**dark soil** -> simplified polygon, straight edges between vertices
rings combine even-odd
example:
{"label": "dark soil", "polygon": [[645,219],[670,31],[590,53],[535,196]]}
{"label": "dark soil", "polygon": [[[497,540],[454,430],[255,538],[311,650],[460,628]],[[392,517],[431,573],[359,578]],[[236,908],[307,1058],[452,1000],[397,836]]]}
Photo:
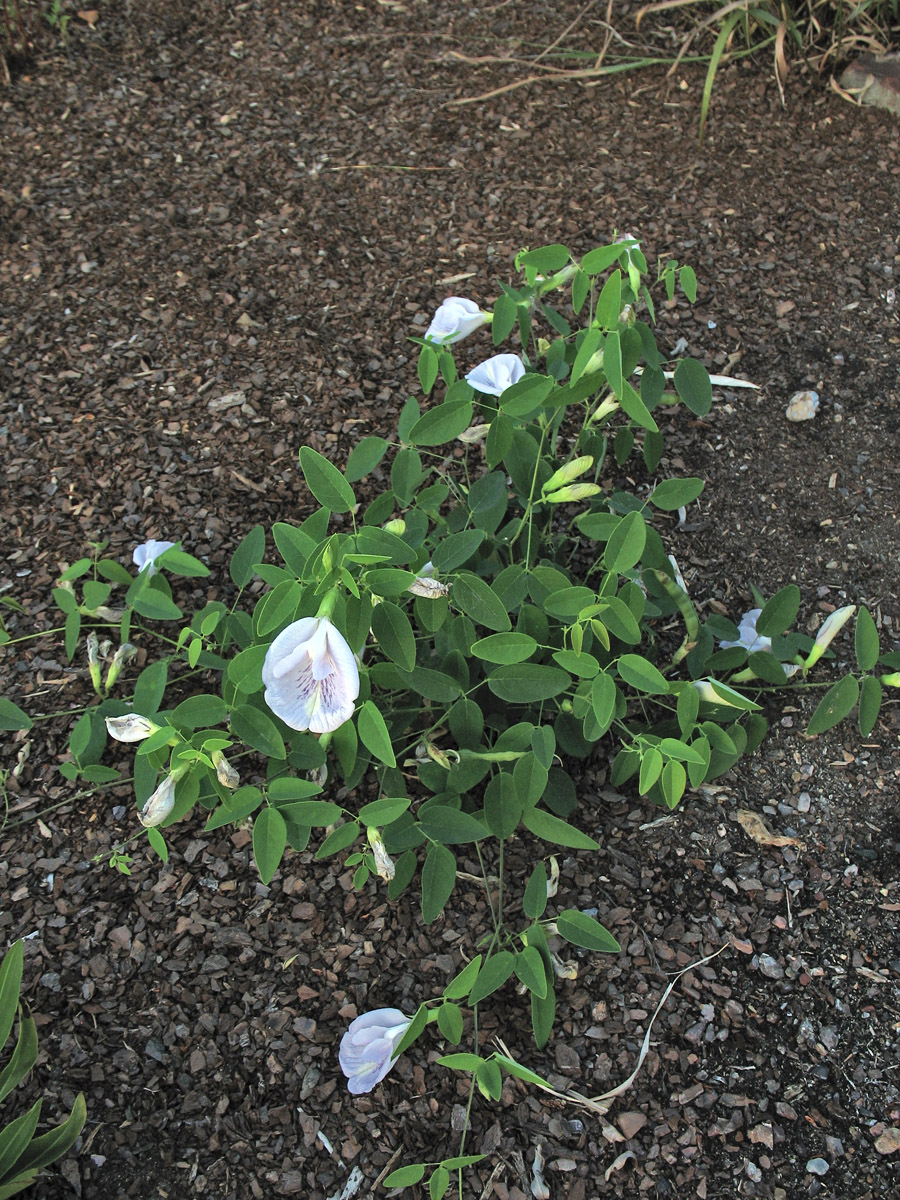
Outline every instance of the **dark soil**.
{"label": "dark soil", "polygon": [[[531,74],[521,63],[464,64],[449,55],[521,57],[556,38],[583,8],[573,0],[436,6],[416,0],[121,4],[72,22],[66,50],[51,46],[0,94],[0,443],[3,459],[0,586],[28,611],[6,619],[13,636],[57,625],[49,590],[63,568],[101,538],[124,563],[146,537],[178,538],[224,582],[229,554],[250,523],[302,518],[311,508],[295,456],[308,443],[340,464],[361,434],[394,434],[400,406],[415,387],[415,333],[447,293],[492,303],[520,247],[562,241],[579,254],[623,231],[697,269],[701,302],[662,309],[660,338],[761,389],[722,391],[705,421],[673,415],[663,470],[704,476],[707,490],[670,541],[695,599],[740,617],[752,595],[797,582],[809,630],[841,603],[867,604],[888,650],[898,648],[898,603],[900,136],[890,115],[852,107],[797,68],[782,106],[765,62],[721,70],[704,146],[695,139],[702,79],[698,68],[526,86],[472,105],[447,107]],[[631,1073],[650,1017],[671,973],[731,942],[719,957],[682,977],[656,1024],[644,1068],[604,1120],[509,1081],[499,1106],[476,1102],[468,1148],[489,1158],[467,1173],[466,1197],[530,1197],[535,1146],[542,1145],[552,1197],[889,1197],[900,1193],[900,1154],[884,1133],[900,1126],[900,821],[897,705],[890,701],[865,743],[848,723],[812,741],[801,734],[816,698],[773,711],[774,733],[757,754],[669,817],[609,788],[602,758],[584,773],[580,819],[605,845],[600,856],[560,854],[562,901],[596,909],[625,948],[618,958],[577,952],[578,978],[560,985],[560,1021],[545,1053],[529,1047],[525,1002],[509,987],[487,1009],[483,1027],[558,1086],[596,1096]],[[389,1166],[457,1153],[462,1082],[432,1062],[443,1050],[430,1031],[371,1095],[352,1099],[337,1068],[337,1043],[354,1014],[376,1006],[414,1007],[441,990],[472,948],[484,907],[476,885],[463,880],[443,922],[423,928],[413,893],[394,905],[372,884],[357,894],[338,860],[292,855],[268,888],[255,881],[246,829],[203,836],[197,818],[173,829],[167,867],[140,848],[130,878],[91,863],[136,828],[127,788],[79,795],[57,772],[69,728],[63,719],[42,722],[1,749],[9,808],[0,851],[3,943],[27,935],[26,994],[40,1022],[41,1058],[27,1093],[45,1095],[48,1119],[85,1091],[89,1117],[80,1149],[33,1190],[36,1198],[339,1196],[356,1167],[368,1196]],[[88,702],[80,651],[70,666],[57,634],[2,653],[3,692],[37,716]],[[757,846],[734,819],[738,808],[753,809],[795,846]],[[783,417],[791,392],[810,386],[821,394],[817,418],[796,426]],[[584,16],[564,44],[599,49],[598,7]],[[459,358],[479,362],[488,340],[477,334]],[[840,666],[853,662],[847,635],[835,643]]]}

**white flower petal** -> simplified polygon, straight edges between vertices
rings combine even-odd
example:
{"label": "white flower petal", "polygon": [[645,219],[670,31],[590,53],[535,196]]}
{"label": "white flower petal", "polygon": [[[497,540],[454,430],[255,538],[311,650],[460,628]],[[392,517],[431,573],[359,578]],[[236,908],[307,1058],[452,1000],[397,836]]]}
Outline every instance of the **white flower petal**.
{"label": "white flower petal", "polygon": [[359,692],[359,673],[355,657],[345,639],[326,617],[301,619],[288,627],[274,640],[267,653],[262,670],[266,704],[289,728],[316,733],[332,732],[351,718]]}
{"label": "white flower petal", "polygon": [[485,395],[501,396],[506,389],[520,380],[525,375],[525,367],[519,356],[512,354],[501,354],[492,357],[474,368],[466,375],[466,379],[474,389]]}
{"label": "white flower petal", "polygon": [[437,309],[425,335],[425,340],[443,345],[449,345],[467,336],[489,320],[489,314],[483,312],[475,302],[462,297],[449,297]]}
{"label": "white flower petal", "polygon": [[151,539],[133,549],[132,562],[138,567],[139,572],[146,569],[149,575],[154,574],[156,569],[154,563],[165,551],[174,547],[176,543],[168,541]]}

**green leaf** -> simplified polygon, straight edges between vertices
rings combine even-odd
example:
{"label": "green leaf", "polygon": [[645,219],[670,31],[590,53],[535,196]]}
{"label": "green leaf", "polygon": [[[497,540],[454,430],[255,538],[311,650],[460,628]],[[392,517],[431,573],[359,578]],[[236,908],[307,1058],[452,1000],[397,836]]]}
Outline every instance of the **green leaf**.
{"label": "green leaf", "polygon": [[366,700],[358,712],[357,725],[360,739],[368,750],[388,767],[396,767],[396,762],[388,730],[381,712],[371,700]]}
{"label": "green leaf", "polygon": [[657,781],[662,772],[663,766],[663,757],[659,750],[654,747],[649,747],[642,753],[639,777],[639,795],[646,795]]}
{"label": "green leaf", "polygon": [[432,843],[428,849],[422,871],[422,913],[424,922],[429,925],[441,914],[454,888],[456,875],[456,860],[453,854],[443,845]]}
{"label": "green leaf", "polygon": [[862,679],[859,703],[858,723],[861,735],[866,738],[871,734],[879,715],[882,698],[882,687],[878,679],[870,674]]}
{"label": "green leaf", "polygon": [[289,570],[297,577],[302,576],[307,561],[316,548],[316,543],[310,535],[302,530],[285,522],[277,522],[273,527],[273,536],[278,551]]}
{"label": "green leaf", "polygon": [[460,575],[454,580],[452,597],[456,607],[476,623],[498,632],[505,632],[511,629],[510,618],[504,606],[486,581],[475,575],[467,572]]}
{"label": "green leaf", "polygon": [[441,1165],[451,1171],[475,1164],[483,1160],[487,1156],[482,1153],[477,1155],[465,1155],[448,1158],[441,1161]]}
{"label": "green leaf", "polygon": [[190,697],[177,706],[171,715],[171,724],[182,725],[192,729],[196,729],[215,726],[227,720],[229,711],[227,706],[221,697],[209,694]]}
{"label": "green leaf", "polygon": [[252,646],[238,653],[229,663],[227,670],[227,678],[239,692],[245,695],[253,694],[263,689],[263,684],[261,671],[270,646],[266,643]]}
{"label": "green leaf", "polygon": [[524,806],[524,798],[518,793],[512,776],[507,772],[501,772],[493,777],[484,792],[484,805],[485,819],[492,834],[501,839],[511,836],[518,826]]}
{"label": "green leaf", "polygon": [[501,987],[513,973],[515,966],[516,956],[508,950],[500,950],[484,963],[480,970],[475,984],[469,993],[467,1002],[470,1007],[479,1003]]}
{"label": "green leaf", "polygon": [[482,955],[478,954],[473,960],[468,963],[446,987],[442,994],[445,999],[463,999],[467,997],[478,975],[482,960]]}
{"label": "green leaf", "polygon": [[600,329],[591,328],[586,333],[578,349],[572,368],[570,384],[576,383],[583,375],[590,361],[600,348],[603,342],[603,335]]}
{"label": "green leaf", "polygon": [[395,455],[391,470],[391,487],[397,499],[405,507],[411,503],[416,490],[423,478],[421,459],[417,451],[412,446],[406,446]]}
{"label": "green leaf", "polygon": [[807,735],[814,736],[826,731],[836,725],[850,713],[858,701],[860,692],[859,684],[855,676],[848,675],[837,682],[828,690],[816,709],[806,731]]}
{"label": "green leaf", "polygon": [[[112,591],[111,585],[90,579],[84,583],[83,590],[84,605],[88,610],[93,611],[107,602]],[[209,569],[204,568],[207,575]]]}
{"label": "green leaf", "polygon": [[6,954],[0,967],[0,1049],[4,1046],[13,1026],[18,1006],[23,969],[24,951],[23,941],[19,939],[12,946]]}
{"label": "green leaf", "polygon": [[537,640],[526,634],[510,632],[491,635],[472,644],[470,652],[478,658],[495,664],[506,665],[523,662],[534,654],[538,648]]}
{"label": "green leaf", "polygon": [[389,601],[385,601],[375,607],[372,617],[372,631],[382,652],[405,671],[413,671],[416,661],[416,644],[414,632],[408,617],[403,609]]}
{"label": "green leaf", "polygon": [[458,1045],[461,1039],[463,1031],[463,1019],[457,1004],[446,1002],[438,1009],[438,1026],[444,1038],[454,1045]]}
{"label": "green leaf", "polygon": [[543,999],[547,994],[547,979],[543,960],[538,950],[532,946],[527,946],[517,953],[515,959],[515,972],[520,981],[533,993]]}
{"label": "green leaf", "polygon": [[437,545],[432,555],[432,562],[436,570],[447,572],[454,570],[467,562],[483,543],[485,536],[484,530],[476,529],[470,529],[446,536]]}
{"label": "green leaf", "polygon": [[81,615],[78,611],[74,611],[67,614],[65,622],[65,648],[67,659],[71,661],[75,653],[80,633],[81,623]]}
{"label": "green leaf", "polygon": [[865,607],[861,606],[857,614],[855,630],[855,655],[859,669],[864,672],[871,671],[877,663],[880,651],[879,638],[875,623],[870,613]]}
{"label": "green leaf", "polygon": [[610,386],[617,397],[621,397],[623,390],[622,355],[620,336],[617,330],[613,330],[605,338],[603,366]]}
{"label": "green leaf", "polygon": [[252,748],[272,758],[282,760],[287,756],[282,737],[274,723],[264,712],[250,705],[239,705],[231,711],[230,723],[235,735],[245,742]]}
{"label": "green leaf", "polygon": [[325,800],[303,800],[301,801],[287,801],[273,804],[285,819],[296,825],[312,828],[326,828],[344,819],[344,812],[341,806]]}
{"label": "green leaf", "polygon": [[664,765],[660,781],[662,792],[667,805],[670,809],[674,809],[682,798],[687,782],[687,773],[681,762],[671,760]]}
{"label": "green leaf", "polygon": [[571,255],[567,247],[559,243],[547,245],[536,249],[519,253],[516,259],[518,269],[530,268],[539,273],[549,275],[561,270],[570,260]]}
{"label": "green leaf", "polygon": [[623,654],[617,661],[617,668],[619,676],[627,683],[639,691],[651,694],[668,695],[670,690],[668,682],[658,669],[642,656],[634,654]]}
{"label": "green leaf", "polygon": [[160,859],[164,863],[168,862],[169,855],[168,848],[162,833],[157,827],[151,827],[146,830],[149,844]]}
{"label": "green leaf", "polygon": [[493,694],[510,703],[527,704],[551,698],[565,691],[571,684],[571,678],[568,673],[559,668],[527,663],[520,663],[497,667],[488,678],[488,685]]}
{"label": "green leaf", "polygon": [[446,805],[430,804],[427,808],[423,808],[419,815],[419,825],[429,838],[445,845],[479,842],[489,836],[489,830],[473,816]]}
{"label": "green leaf", "polygon": [[526,886],[523,898],[523,910],[530,919],[537,920],[542,916],[547,904],[547,877],[546,868],[544,862],[538,862],[533,869]]}
{"label": "green leaf", "polygon": [[[32,1141],[15,1165],[19,1177],[38,1171],[66,1154],[76,1141],[81,1132],[86,1120],[86,1105],[83,1095],[79,1093],[73,1104],[71,1113],[65,1122]],[[4,1187],[0,1184],[0,1197],[4,1196]],[[5,1192],[5,1195],[13,1195],[13,1192]]]}
{"label": "green leaf", "polygon": [[680,479],[670,479],[662,481],[654,490],[649,497],[649,501],[656,507],[666,511],[674,511],[681,507],[685,506],[697,499],[704,489],[705,483],[700,479],[693,476]]}
{"label": "green leaf", "polygon": [[517,315],[517,301],[507,293],[502,293],[494,304],[492,326],[492,342],[495,347],[500,345],[511,333],[516,323]]}
{"label": "green leaf", "polygon": [[417,1183],[424,1177],[427,1164],[412,1164],[394,1170],[382,1181],[384,1186],[390,1188],[401,1188],[411,1186]]}
{"label": "green leaf", "polygon": [[536,1046],[540,1049],[546,1045],[550,1037],[555,1016],[556,1003],[555,996],[552,986],[548,986],[547,996],[543,999],[533,992],[531,994],[531,1011],[533,1032]]}
{"label": "green leaf", "polygon": [[327,836],[315,854],[315,859],[320,860],[326,858],[347,848],[356,840],[360,832],[360,827],[357,821],[350,821],[340,826]]}
{"label": "green leaf", "polygon": [[384,456],[389,446],[388,441],[382,437],[370,436],[362,439],[353,449],[348,457],[345,467],[344,476],[347,482],[352,484],[370,473],[380,462]]}
{"label": "green leaf", "polygon": [[149,585],[145,585],[138,589],[133,596],[131,602],[133,608],[139,615],[152,620],[180,620],[183,615],[182,610],[173,602],[171,598],[159,589]]}
{"label": "green leaf", "polygon": [[801,597],[799,588],[795,584],[790,584],[780,590],[766,602],[757,620],[756,627],[758,634],[770,637],[780,636],[793,624],[799,610]]}
{"label": "green leaf", "polygon": [[164,552],[156,561],[157,567],[165,569],[178,576],[188,578],[204,578],[210,576],[210,571],[208,567],[195,557],[177,548],[172,548]]}
{"label": "green leaf", "polygon": [[0,696],[0,730],[8,732],[31,729],[33,725],[31,718],[19,707],[11,701]]}
{"label": "green leaf", "polygon": [[589,251],[583,258],[581,262],[581,269],[590,275],[598,275],[607,269],[621,258],[624,252],[622,245],[617,243],[602,246]]}
{"label": "green leaf", "polygon": [[617,953],[621,951],[621,946],[609,931],[604,928],[595,918],[575,909],[569,909],[557,915],[556,924],[559,935],[572,944],[594,951]]}
{"label": "green leaf", "polygon": [[709,413],[712,402],[712,390],[709,375],[704,366],[696,360],[689,358],[682,358],[677,364],[674,374],[674,384],[677,392],[689,410],[701,417]]}
{"label": "green leaf", "polygon": [[439,370],[439,355],[432,346],[426,343],[421,346],[420,352],[417,364],[417,372],[420,384],[426,395],[430,392],[437,378]]}
{"label": "green leaf", "polygon": [[442,1056],[436,1060],[438,1065],[444,1066],[449,1069],[463,1071],[475,1071],[485,1060],[477,1054],[461,1052]]}
{"label": "green leaf", "polygon": [[603,329],[614,330],[618,323],[622,306],[621,299],[621,289],[622,277],[621,270],[617,268],[608,277],[599,295],[595,311],[595,323]]}
{"label": "green leaf", "polygon": [[452,441],[470,425],[473,412],[473,402],[469,400],[446,401],[440,405],[425,412],[410,430],[407,441],[416,446],[433,446]]}
{"label": "green leaf", "polygon": [[337,513],[349,512],[356,506],[356,498],[350,485],[340,471],[320,454],[308,446],[303,446],[299,453],[300,466],[310,492],[321,505],[330,512]]}
{"label": "green leaf", "polygon": [[575,849],[599,849],[599,843],[561,819],[539,808],[525,808],[522,817],[522,822],[528,830],[548,843]]}
{"label": "green leaf", "polygon": [[637,425],[653,433],[659,432],[658,427],[652,415],[640,395],[628,381],[624,379],[619,399],[622,409]]}
{"label": "green leaf", "polygon": [[692,304],[696,302],[697,292],[697,280],[694,270],[689,266],[685,265],[680,268],[679,273],[679,281],[685,295]]}
{"label": "green leaf", "polygon": [[514,418],[523,418],[531,415],[540,407],[556,386],[554,380],[550,377],[530,372],[504,391],[498,402],[504,415]]}
{"label": "green leaf", "polygon": [[607,570],[621,575],[629,570],[641,559],[646,542],[647,531],[643,515],[638,511],[632,511],[622,518],[609,538],[603,557],[603,563]]}
{"label": "green leaf", "polygon": [[358,816],[360,821],[368,827],[376,827],[381,828],[392,823],[410,808],[411,802],[407,797],[383,798],[365,805],[360,810]]}
{"label": "green leaf", "polygon": [[266,806],[256,817],[253,824],[253,853],[261,881],[265,886],[270,883],[286,849],[287,841],[287,826],[284,818],[277,808]]}
{"label": "green leaf", "polygon": [[254,575],[254,565],[261,562],[265,552],[265,532],[262,525],[256,525],[246,534],[236,548],[232,556],[229,569],[231,577],[237,587],[244,588],[250,583]]}

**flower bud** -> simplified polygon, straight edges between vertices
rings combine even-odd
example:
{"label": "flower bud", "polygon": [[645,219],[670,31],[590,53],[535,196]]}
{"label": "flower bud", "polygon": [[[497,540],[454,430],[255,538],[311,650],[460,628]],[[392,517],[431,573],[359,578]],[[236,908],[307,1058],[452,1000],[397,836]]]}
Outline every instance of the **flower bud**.
{"label": "flower bud", "polygon": [[129,713],[122,716],[105,718],[106,727],[111,737],[120,742],[127,743],[143,741],[160,727],[147,718],[137,713]]}
{"label": "flower bud", "polygon": [[718,681],[713,681],[709,679],[693,680],[691,686],[698,692],[701,702],[727,707],[746,708],[744,703],[736,703],[728,697],[733,696],[738,700],[742,699],[739,693]]}
{"label": "flower bud", "polygon": [[589,417],[588,423],[598,423],[608,417],[620,407],[619,402],[612,397],[606,397]]}
{"label": "flower bud", "polygon": [[816,636],[814,644],[803,666],[804,675],[808,672],[823,655],[837,634],[852,616],[856,610],[856,605],[848,605],[840,608],[831,613],[823,623]]}
{"label": "flower bud", "polygon": [[560,468],[556,470],[542,487],[542,491],[545,495],[573,482],[586,472],[594,463],[593,455],[585,455],[573,459]]}
{"label": "flower bud", "polygon": [[237,789],[240,784],[240,778],[237,772],[230,764],[221,750],[217,750],[212,753],[211,758],[216,771],[217,779],[220,785],[231,790]]}
{"label": "flower bud", "polygon": [[400,536],[406,531],[406,522],[401,518],[397,518],[391,520],[384,524],[383,529],[390,533]]}
{"label": "flower bud", "polygon": [[99,642],[96,634],[92,631],[87,635],[86,646],[88,669],[94,690],[98,695],[102,695],[101,666],[99,656]]}
{"label": "flower bud", "polygon": [[475,302],[465,298],[449,297],[438,308],[425,334],[425,342],[443,346],[447,346],[467,336],[483,325],[492,321],[493,314],[481,310]]}
{"label": "flower bud", "polygon": [[546,502],[555,504],[580,501],[599,494],[602,490],[598,485],[589,483],[577,483],[562,488],[551,495],[542,497]]}
{"label": "flower bud", "polygon": [[105,683],[105,689],[108,693],[115,683],[125,663],[136,655],[137,649],[133,644],[125,642],[117,649],[107,672]]}
{"label": "flower bud", "polygon": [[887,675],[881,676],[879,682],[883,685],[894,687],[900,687],[900,670]]}

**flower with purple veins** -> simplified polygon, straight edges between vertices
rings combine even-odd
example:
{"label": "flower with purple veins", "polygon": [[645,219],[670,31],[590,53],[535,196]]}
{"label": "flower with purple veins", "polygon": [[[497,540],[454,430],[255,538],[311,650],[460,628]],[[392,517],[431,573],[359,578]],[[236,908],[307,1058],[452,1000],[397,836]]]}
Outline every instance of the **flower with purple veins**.
{"label": "flower with purple veins", "polygon": [[357,662],[347,641],[326,616],[303,618],[291,624],[274,639],[266,655],[262,670],[266,705],[292,729],[321,734],[334,731],[352,717],[360,685]]}
{"label": "flower with purple veins", "polygon": [[372,1091],[391,1069],[395,1062],[395,1050],[405,1034],[412,1019],[396,1008],[381,1008],[361,1015],[352,1022],[341,1040],[339,1052],[339,1062],[342,1071],[348,1080],[348,1088],[351,1093],[357,1095]]}

